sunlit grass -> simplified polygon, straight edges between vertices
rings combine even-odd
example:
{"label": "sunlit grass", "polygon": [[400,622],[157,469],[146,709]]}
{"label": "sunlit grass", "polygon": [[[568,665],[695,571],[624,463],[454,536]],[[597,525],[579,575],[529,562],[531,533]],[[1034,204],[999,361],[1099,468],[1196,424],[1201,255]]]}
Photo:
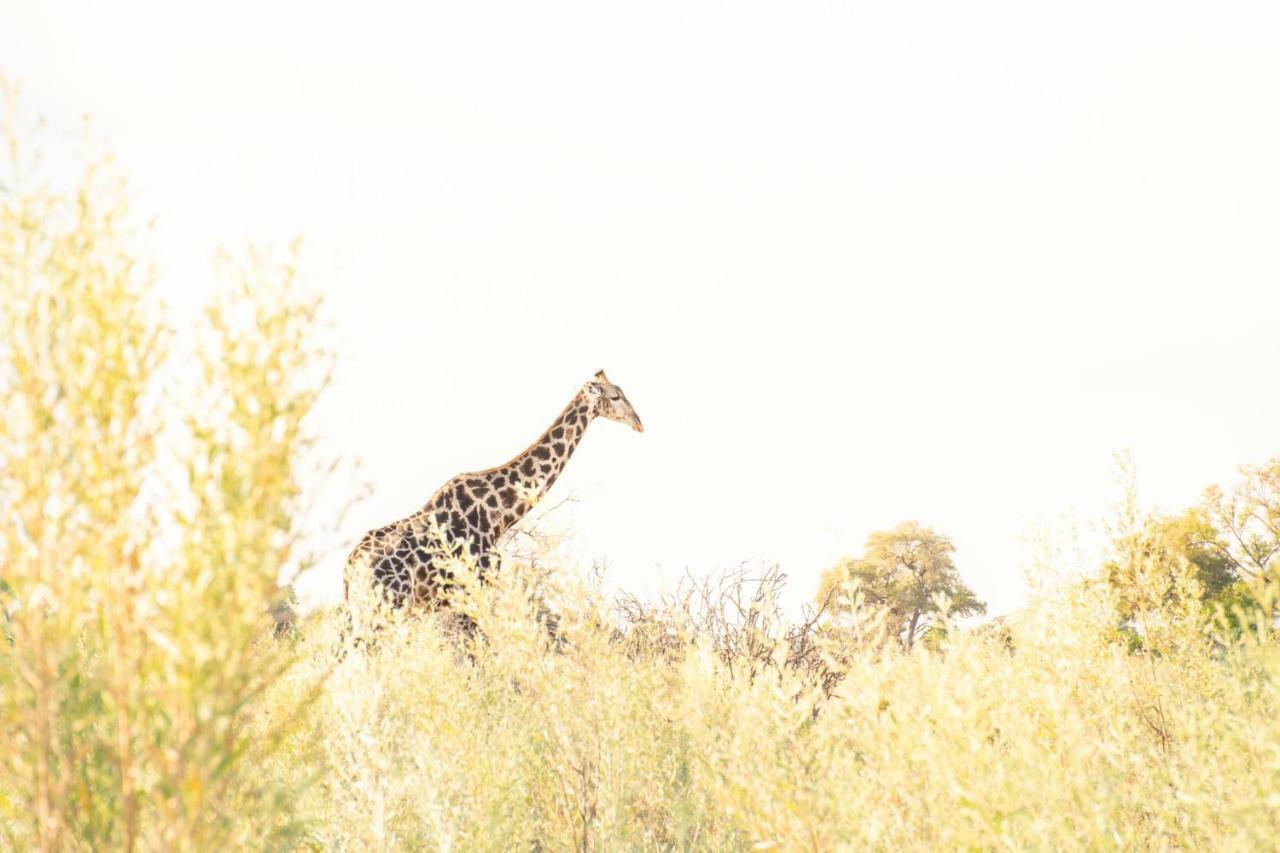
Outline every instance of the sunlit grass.
{"label": "sunlit grass", "polygon": [[324,682],[306,721],[271,759],[270,772],[311,781],[299,802],[311,840],[322,846],[487,849],[782,848],[1266,848],[1280,829],[1280,654],[1270,634],[1240,636],[1224,646],[1210,612],[1171,614],[1158,646],[1136,654],[1113,638],[1117,600],[1103,587],[1073,586],[1040,600],[996,631],[952,631],[940,650],[899,651],[890,645],[849,654],[839,633],[822,640],[842,678],[828,697],[810,671],[787,664],[787,647],[772,634],[755,660],[725,653],[715,639],[676,619],[669,624],[679,643],[622,643],[609,605],[586,591],[561,592],[560,642],[551,643],[516,566],[496,584],[474,592],[470,607],[482,631],[474,643],[459,641],[436,618],[391,618],[372,646],[350,644],[341,611],[315,615],[293,641],[300,663],[264,695],[259,706],[267,720],[291,712],[316,682]]}

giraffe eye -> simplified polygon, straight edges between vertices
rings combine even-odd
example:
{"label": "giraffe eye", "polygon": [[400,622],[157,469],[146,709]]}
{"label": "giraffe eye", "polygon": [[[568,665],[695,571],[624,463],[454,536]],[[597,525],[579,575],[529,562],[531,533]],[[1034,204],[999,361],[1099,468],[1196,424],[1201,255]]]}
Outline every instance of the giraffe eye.
{"label": "giraffe eye", "polygon": [[615,401],[620,399],[620,396],[616,394],[611,394],[608,399],[613,400]]}

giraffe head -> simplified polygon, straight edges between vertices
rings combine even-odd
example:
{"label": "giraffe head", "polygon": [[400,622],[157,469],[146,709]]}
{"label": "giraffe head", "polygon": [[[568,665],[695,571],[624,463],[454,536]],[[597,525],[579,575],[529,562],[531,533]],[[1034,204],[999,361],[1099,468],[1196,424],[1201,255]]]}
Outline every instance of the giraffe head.
{"label": "giraffe head", "polygon": [[584,387],[584,391],[592,407],[592,413],[626,425],[638,432],[643,432],[642,422],[620,387],[610,382],[601,369]]}

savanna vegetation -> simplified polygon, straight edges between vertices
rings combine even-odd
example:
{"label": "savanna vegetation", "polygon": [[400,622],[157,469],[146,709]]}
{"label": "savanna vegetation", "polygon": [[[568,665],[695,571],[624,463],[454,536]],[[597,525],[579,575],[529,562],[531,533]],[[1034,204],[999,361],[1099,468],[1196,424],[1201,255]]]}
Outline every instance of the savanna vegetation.
{"label": "savanna vegetation", "polygon": [[791,620],[776,605],[781,576],[733,577],[687,587],[658,602],[609,598],[552,555],[508,561],[493,584],[462,583],[457,600],[479,629],[462,635],[439,616],[395,614],[368,596],[275,630],[283,584],[313,563],[326,526],[309,496],[327,469],[311,419],[334,362],[318,326],[319,301],[300,282],[295,254],[246,250],[221,262],[223,288],[188,329],[159,303],[145,245],[108,160],[93,156],[69,190],[47,183],[9,97],[6,101],[0,216],[0,847],[17,850],[166,849],[1271,849],[1280,835],[1280,646],[1277,642],[1280,460],[1243,470],[1239,486],[1209,490],[1201,504],[1173,517],[1147,514],[1131,499],[1115,513],[1108,560],[1085,567],[1048,548],[1029,605],[992,623],[960,576],[950,539],[916,523],[873,535],[862,553],[826,573],[814,608]]}

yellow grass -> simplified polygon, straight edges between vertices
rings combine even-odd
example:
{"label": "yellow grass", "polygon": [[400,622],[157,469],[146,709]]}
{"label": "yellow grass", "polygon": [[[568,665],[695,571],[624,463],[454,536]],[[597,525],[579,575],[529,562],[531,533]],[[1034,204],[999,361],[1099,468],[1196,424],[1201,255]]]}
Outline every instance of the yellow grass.
{"label": "yellow grass", "polygon": [[1280,832],[1280,653],[1271,637],[1244,636],[1227,647],[1215,645],[1212,619],[1185,614],[1162,634],[1158,651],[1133,654],[1113,636],[1114,603],[1102,588],[1042,599],[998,632],[956,631],[941,649],[845,655],[841,682],[827,699],[809,676],[784,665],[785,648],[750,665],[718,655],[708,637],[683,633],[677,655],[618,642],[607,607],[579,590],[562,611],[562,644],[553,649],[511,568],[473,604],[484,638],[463,653],[436,619],[393,619],[371,649],[351,647],[338,612],[306,622],[294,641],[300,662],[262,698],[263,723],[293,712],[316,683],[323,683],[304,721],[271,758],[269,773],[312,780],[297,803],[314,844],[362,849],[841,849],[1081,849],[1112,848],[1267,849]]}

